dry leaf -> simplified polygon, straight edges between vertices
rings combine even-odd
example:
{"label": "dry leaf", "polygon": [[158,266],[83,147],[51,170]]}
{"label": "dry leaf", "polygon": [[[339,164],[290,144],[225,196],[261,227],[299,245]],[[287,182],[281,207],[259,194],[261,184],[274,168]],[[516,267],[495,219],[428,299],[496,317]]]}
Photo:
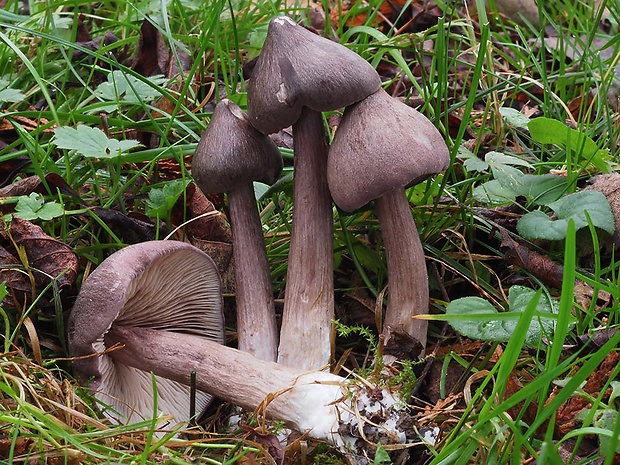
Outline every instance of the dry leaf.
{"label": "dry leaf", "polygon": [[47,235],[40,227],[28,221],[14,217],[11,223],[10,234],[16,245],[24,248],[30,267],[41,272],[34,274],[37,286],[44,287],[53,279],[57,279],[58,287],[68,287],[73,286],[76,280],[78,271],[78,259],[73,249],[64,243]]}

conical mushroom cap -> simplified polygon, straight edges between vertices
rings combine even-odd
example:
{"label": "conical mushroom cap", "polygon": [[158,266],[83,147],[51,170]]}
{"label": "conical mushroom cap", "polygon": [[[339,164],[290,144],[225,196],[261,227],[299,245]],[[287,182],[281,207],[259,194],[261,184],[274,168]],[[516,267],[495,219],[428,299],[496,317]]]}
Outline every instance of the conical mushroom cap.
{"label": "conical mushroom cap", "polygon": [[248,114],[252,124],[262,132],[268,134],[276,132],[295,123],[300,116],[302,107],[306,106],[316,111],[329,111],[341,108],[363,99],[380,88],[381,80],[374,68],[358,55],[340,44],[319,36],[298,25],[287,17],[281,16],[271,20],[264,45],[248,84]]}
{"label": "conical mushroom cap", "polygon": [[[107,349],[105,335],[112,326],[144,327],[197,335],[220,343],[224,343],[224,327],[220,278],[215,265],[208,255],[189,244],[175,241],[152,241],[129,246],[113,254],[101,263],[83,284],[69,319],[68,342],[71,356],[78,357],[73,363],[75,375],[89,386],[94,395],[112,409],[103,412],[112,419],[121,422],[136,421],[152,417],[154,397],[151,374],[113,361],[110,356],[102,353]],[[157,377],[157,409],[164,414],[171,415],[179,422],[188,422],[190,413],[190,388],[174,381]],[[196,413],[200,413],[210,402],[211,396],[202,392],[196,392]]]}
{"label": "conical mushroom cap", "polygon": [[414,185],[447,168],[450,161],[449,151],[439,131],[426,117],[414,109],[391,97],[385,91],[381,90],[347,109],[337,130],[328,156],[328,183],[333,200],[344,211],[353,211],[393,189]]}
{"label": "conical mushroom cap", "polygon": [[218,103],[211,120],[198,145],[192,161],[192,174],[198,185],[204,192],[215,193],[227,192],[233,190],[238,186],[256,181],[271,185],[279,178],[283,165],[281,154],[270,138],[257,131],[250,123],[247,117],[237,105],[229,100],[225,99]]}

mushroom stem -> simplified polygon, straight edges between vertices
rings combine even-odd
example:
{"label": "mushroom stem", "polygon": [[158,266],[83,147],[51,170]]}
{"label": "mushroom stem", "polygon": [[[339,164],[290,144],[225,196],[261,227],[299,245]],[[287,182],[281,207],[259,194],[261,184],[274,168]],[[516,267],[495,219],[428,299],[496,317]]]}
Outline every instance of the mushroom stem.
{"label": "mushroom stem", "polygon": [[277,327],[273,296],[271,290],[271,279],[268,260],[263,239],[263,233],[255,199],[252,182],[242,184],[228,193],[230,219],[233,230],[233,251],[235,264],[238,340],[238,349],[252,354],[262,360],[277,361]]}
{"label": "mushroom stem", "polygon": [[403,341],[396,340],[389,343],[393,336],[409,335],[415,342],[419,342],[423,353],[427,338],[428,321],[424,320],[414,319],[414,315],[424,314],[428,313],[429,297],[428,277],[423,249],[404,189],[399,188],[389,191],[374,201],[380,225],[386,253],[389,282],[389,293],[383,332],[386,346],[400,345]]}
{"label": "mushroom stem", "polygon": [[406,436],[395,427],[397,418],[404,413],[393,395],[386,390],[372,398],[362,398],[363,394],[354,390],[359,387],[339,376],[320,371],[306,373],[271,362],[259,360],[249,354],[190,335],[139,327],[113,326],[106,336],[107,347],[120,343],[123,347],[109,352],[116,362],[129,365],[188,385],[192,371],[196,373],[196,387],[250,411],[258,409],[268,417],[284,421],[289,426],[314,438],[328,441],[351,453],[355,444],[354,434],[358,426],[364,426],[364,433],[368,435],[374,426],[363,422],[364,414],[373,418],[373,422],[381,422],[382,418],[385,424],[376,426],[374,432],[389,442],[402,443]]}
{"label": "mushroom stem", "polygon": [[285,365],[307,370],[319,369],[330,362],[333,339],[332,322],[334,315],[333,256],[333,214],[326,173],[328,148],[322,114],[304,106],[300,117],[293,126],[294,146],[294,179],[293,202],[294,208],[287,277],[278,362]]}

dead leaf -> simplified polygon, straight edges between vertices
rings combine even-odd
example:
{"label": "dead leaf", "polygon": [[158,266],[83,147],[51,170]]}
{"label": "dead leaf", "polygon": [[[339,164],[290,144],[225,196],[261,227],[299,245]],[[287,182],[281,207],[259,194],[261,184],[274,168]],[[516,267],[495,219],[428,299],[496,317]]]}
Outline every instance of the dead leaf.
{"label": "dead leaf", "polygon": [[254,441],[267,447],[268,452],[273,458],[277,464],[284,464],[285,451],[282,445],[274,434],[261,432],[254,428],[246,424],[242,424],[240,427],[254,436]]}
{"label": "dead leaf", "polygon": [[[189,183],[186,189],[185,199],[180,198],[173,210],[173,224],[179,225],[184,221],[189,221],[186,226],[185,231],[191,238],[204,241],[211,241],[228,243],[232,243],[232,233],[229,225],[224,215],[218,213],[213,215],[207,215],[211,212],[217,213],[217,211],[214,205],[194,183]],[[186,204],[186,210],[184,211],[184,201]]]}
{"label": "dead leaf", "polygon": [[27,438],[20,436],[13,438],[8,436],[4,433],[0,431],[0,459],[8,459],[10,452],[15,456],[20,456],[28,454],[32,449],[35,441],[31,438]]}
{"label": "dead leaf", "polygon": [[[23,168],[31,163],[31,159],[27,156],[18,156],[13,158],[6,160],[0,164],[0,186],[4,186],[11,182],[18,174]],[[7,145],[0,141],[0,151]]]}
{"label": "dead leaf", "polygon": [[[104,35],[97,38],[82,42],[76,42],[76,44],[92,52],[98,51],[102,46],[106,46],[114,43],[118,41],[118,39],[112,32],[108,31]],[[72,55],[72,60],[80,60],[86,58],[92,58],[92,55],[84,51],[79,49],[75,49]]]}
{"label": "dead leaf", "polygon": [[615,232],[613,239],[615,247],[620,247],[620,173],[616,172],[609,174],[603,174],[592,177],[589,182],[591,184],[583,189],[586,190],[596,190],[604,194],[610,204],[615,221]]}
{"label": "dead leaf", "polygon": [[[424,1],[390,0],[382,3],[379,7],[378,13],[374,19],[373,26],[381,30],[386,30],[395,26],[399,33],[406,32],[411,33],[423,31],[437,24],[438,18],[443,15],[441,10],[433,1]],[[342,16],[348,13],[352,6],[358,4],[353,1],[335,3],[331,7],[330,18],[333,25],[337,26]],[[353,27],[366,24],[368,21],[366,13],[362,13],[352,17],[347,22],[348,27]]]}
{"label": "dead leaf", "polygon": [[501,230],[502,240],[501,246],[509,248],[505,253],[505,258],[508,263],[515,265],[530,272],[548,286],[559,289],[562,287],[563,271],[563,266],[556,263],[548,257],[535,252],[513,240],[505,230]]}
{"label": "dead leaf", "polygon": [[164,75],[168,76],[168,68],[170,60],[170,54],[162,35],[156,27],[149,21],[145,19],[142,24],[140,31],[140,35],[137,49],[132,61],[131,69],[146,77],[157,75]]}
{"label": "dead leaf", "polygon": [[49,191],[53,193],[59,192],[62,194],[79,199],[77,192],[71,188],[61,176],[53,173],[45,174],[44,183],[39,176],[31,176],[20,180],[4,187],[0,189],[0,197],[12,197],[28,195],[34,192],[44,195],[48,194],[48,190],[45,186],[49,186]]}
{"label": "dead leaf", "polygon": [[28,276],[25,272],[19,270],[21,264],[18,259],[11,254],[8,250],[0,246],[0,280],[6,283],[8,293],[3,302],[5,306],[13,308],[23,308],[26,304],[32,300],[32,295],[33,287]]}
{"label": "dead leaf", "polygon": [[37,286],[41,288],[47,285],[51,279],[56,279],[59,287],[69,287],[74,285],[77,277],[79,263],[77,256],[71,247],[64,243],[47,235],[42,228],[28,221],[14,217],[11,223],[10,235],[17,246],[24,248],[29,264],[34,270],[39,270],[34,275]]}
{"label": "dead leaf", "polygon": [[[561,437],[567,434],[579,426],[576,417],[579,413],[590,408],[591,401],[581,396],[575,396],[570,398],[559,407],[556,416],[557,434]],[[588,378],[582,390],[593,398],[597,398],[603,385],[605,384],[615,371],[617,365],[620,361],[620,354],[617,352],[610,352],[601,364]],[[554,399],[552,394],[549,400]]]}
{"label": "dead leaf", "polygon": [[[115,210],[99,207],[93,207],[92,212],[106,224],[112,231],[118,237],[127,244],[133,244],[153,240],[157,237],[157,226],[149,219],[145,217],[138,218],[127,215]],[[159,235],[161,238],[167,234],[165,228],[161,228]]]}

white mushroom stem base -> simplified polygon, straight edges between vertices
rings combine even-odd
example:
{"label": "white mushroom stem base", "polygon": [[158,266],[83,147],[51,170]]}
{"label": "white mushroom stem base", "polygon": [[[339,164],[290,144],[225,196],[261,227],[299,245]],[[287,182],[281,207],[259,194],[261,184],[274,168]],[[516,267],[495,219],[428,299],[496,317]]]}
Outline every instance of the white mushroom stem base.
{"label": "white mushroom stem base", "polygon": [[116,361],[189,385],[192,371],[196,373],[196,388],[251,411],[263,413],[270,418],[283,421],[291,428],[317,439],[328,441],[345,452],[363,456],[365,451],[372,448],[372,443],[397,444],[406,442],[406,435],[399,427],[401,420],[408,418],[404,404],[388,391],[357,384],[339,376],[324,372],[312,372],[306,373],[271,362],[259,360],[251,355],[195,336],[146,328],[124,327],[113,327],[105,337],[108,348],[117,343],[125,347],[108,352]]}

